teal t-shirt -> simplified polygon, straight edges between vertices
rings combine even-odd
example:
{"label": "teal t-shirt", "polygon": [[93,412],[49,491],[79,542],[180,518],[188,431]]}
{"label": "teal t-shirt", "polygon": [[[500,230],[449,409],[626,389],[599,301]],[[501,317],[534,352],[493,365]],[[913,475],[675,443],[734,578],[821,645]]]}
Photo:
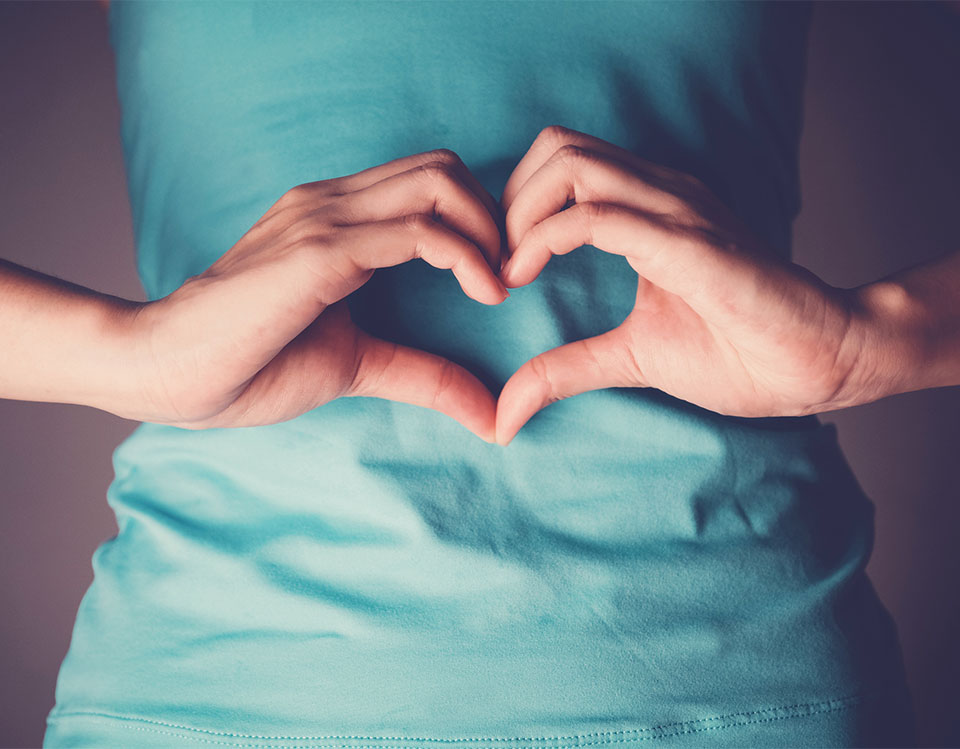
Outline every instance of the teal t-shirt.
{"label": "teal t-shirt", "polygon": [[[720,416],[652,390],[611,388],[558,402],[535,416],[508,447],[487,444],[438,412],[371,398],[339,399],[283,424],[197,431],[144,423],[116,449],[108,495],[120,531],[94,552],[95,579],[82,601],[48,721],[45,746],[168,746],[182,743],[253,747],[576,747],[653,742],[698,745],[876,745],[909,741],[909,712],[895,630],[864,573],[873,538],[873,509],[842,458],[834,428],[813,418],[751,420]],[[149,299],[162,297],[225,253],[284,192],[297,184],[350,174],[401,156],[441,147],[454,149],[494,197],[539,131],[552,123],[578,129],[699,177],[785,259],[798,203],[797,157],[809,5],[793,3],[504,2],[120,3],[109,12],[139,272]],[[445,355],[478,374],[495,391],[531,355],[617,326],[632,306],[637,280],[624,259],[586,246],[552,261],[537,280],[494,308],[467,299],[451,274],[417,262],[379,271],[349,302],[357,323],[377,335]]]}

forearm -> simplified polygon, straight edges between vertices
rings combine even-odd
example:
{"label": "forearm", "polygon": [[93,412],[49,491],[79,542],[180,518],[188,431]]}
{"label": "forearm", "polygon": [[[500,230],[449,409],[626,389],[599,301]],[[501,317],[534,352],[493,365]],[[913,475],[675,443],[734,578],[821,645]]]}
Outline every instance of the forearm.
{"label": "forearm", "polygon": [[960,385],[960,252],[955,252],[935,261],[911,267],[854,290],[855,300],[853,325],[860,350],[856,367],[848,381],[849,405],[869,402],[886,396],[928,388]]}
{"label": "forearm", "polygon": [[88,405],[123,416],[137,411],[139,374],[136,370],[131,322],[141,304],[101,293],[0,260],[0,397],[19,400],[40,401]]}

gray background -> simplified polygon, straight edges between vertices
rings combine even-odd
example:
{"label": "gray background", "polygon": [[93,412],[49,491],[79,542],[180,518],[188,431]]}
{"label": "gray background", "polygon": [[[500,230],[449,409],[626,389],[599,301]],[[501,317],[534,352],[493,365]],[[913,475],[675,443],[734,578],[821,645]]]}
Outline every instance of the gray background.
{"label": "gray background", "polygon": [[[801,155],[803,211],[795,226],[795,259],[837,286],[854,286],[960,247],[960,233],[952,223],[960,213],[960,96],[960,19],[933,4],[818,4],[811,36],[805,125]],[[119,117],[105,14],[95,3],[0,3],[0,257],[116,295],[144,300],[136,274],[118,128]],[[0,746],[38,746],[79,601],[92,579],[90,558],[97,545],[117,531],[104,495],[112,476],[111,451],[137,425],[85,407],[0,401],[0,612]],[[860,480],[877,505],[877,543],[869,571],[899,627],[920,722],[920,744],[960,746],[960,690],[954,677],[960,670],[960,595],[958,591],[960,514],[960,387],[902,395],[821,418],[837,423],[845,451]]]}

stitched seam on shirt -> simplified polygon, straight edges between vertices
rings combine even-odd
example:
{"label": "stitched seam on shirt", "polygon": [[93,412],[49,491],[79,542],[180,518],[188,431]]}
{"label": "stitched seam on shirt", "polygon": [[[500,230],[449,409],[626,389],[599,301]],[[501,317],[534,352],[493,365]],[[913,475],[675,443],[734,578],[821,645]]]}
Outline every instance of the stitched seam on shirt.
{"label": "stitched seam on shirt", "polygon": [[[56,714],[48,718],[49,723],[68,716],[90,717],[142,723],[226,738],[272,741],[317,741],[332,740],[406,742],[415,742],[441,744],[465,744],[483,742],[517,742],[574,741],[579,747],[634,741],[652,740],[739,726],[756,724],[845,710],[874,695],[854,695],[820,702],[802,703],[677,722],[642,728],[559,736],[485,737],[444,738],[409,736],[322,735],[316,736],[271,736],[224,732],[143,718],[91,711],[75,711]],[[218,741],[196,737],[182,736],[193,741],[239,747],[258,747],[261,745]],[[125,725],[129,729],[175,736],[181,734],[138,726]],[[790,714],[743,721],[729,722],[734,718],[745,718],[793,710]],[[338,746],[334,744],[312,744],[304,747],[286,746],[281,749],[322,749]],[[367,747],[355,746],[351,749],[382,749],[382,747]],[[662,733],[670,728],[687,728],[671,733]],[[590,743],[583,739],[599,739]],[[720,725],[703,725],[712,723]]]}
{"label": "stitched seam on shirt", "polygon": [[[848,703],[822,709],[786,715],[702,727],[670,733],[662,733],[653,735],[606,739],[590,742],[577,742],[571,746],[576,748],[619,743],[632,743],[676,737],[715,730],[767,723],[783,720],[808,717],[851,709],[855,703]],[[220,741],[189,736],[172,732],[138,726],[126,726],[132,730],[178,737],[201,743],[250,749],[271,749],[261,744],[252,744]],[[462,739],[442,739],[403,737],[395,740],[408,742],[439,741],[520,741],[543,740],[559,741],[571,739],[576,740],[577,736],[567,737],[536,737],[512,739],[499,737]],[[345,749],[343,744],[320,744],[313,743],[305,745],[288,745],[274,749]],[[384,744],[372,745],[351,745],[346,749],[385,749]],[[403,749],[405,744],[391,745],[386,749]],[[377,740],[377,737],[357,737],[364,740]],[[769,712],[784,708],[772,708],[768,710],[754,712]],[[657,729],[651,728],[636,731],[653,731]],[[689,725],[703,721],[689,721]],[[630,733],[630,731],[608,733]],[[684,725],[679,723],[670,725]],[[589,737],[589,733],[582,736]],[[351,737],[339,737],[346,739]]]}

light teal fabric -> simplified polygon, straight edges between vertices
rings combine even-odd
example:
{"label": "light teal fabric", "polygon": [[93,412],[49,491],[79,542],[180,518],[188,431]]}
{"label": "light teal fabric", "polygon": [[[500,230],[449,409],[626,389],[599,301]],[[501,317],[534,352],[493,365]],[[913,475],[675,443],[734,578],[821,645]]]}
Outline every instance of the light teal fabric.
{"label": "light teal fabric", "polygon": [[[655,391],[620,389],[581,395],[545,409],[506,447],[487,444],[438,412],[374,399],[344,399],[271,427],[193,431],[144,423],[116,450],[108,496],[120,531],[94,554],[95,580],[83,599],[48,721],[45,746],[434,747],[576,747],[643,743],[732,746],[902,744],[909,740],[910,718],[895,630],[864,573],[873,538],[873,509],[844,462],[833,427],[812,418],[748,420],[718,416]],[[454,149],[495,197],[540,129],[553,123],[579,129],[700,177],[785,258],[799,198],[796,165],[809,6],[798,4],[561,2],[149,3],[115,4],[109,13],[140,275],[149,298],[164,296],[226,252],[281,194],[295,184],[349,174],[400,156],[439,147]],[[418,262],[379,272],[350,302],[355,318],[371,332],[449,356],[479,374],[496,391],[518,366],[541,350],[616,326],[631,306],[636,278],[623,259],[586,247],[551,262],[539,279],[494,309],[466,299],[451,275]]]}

